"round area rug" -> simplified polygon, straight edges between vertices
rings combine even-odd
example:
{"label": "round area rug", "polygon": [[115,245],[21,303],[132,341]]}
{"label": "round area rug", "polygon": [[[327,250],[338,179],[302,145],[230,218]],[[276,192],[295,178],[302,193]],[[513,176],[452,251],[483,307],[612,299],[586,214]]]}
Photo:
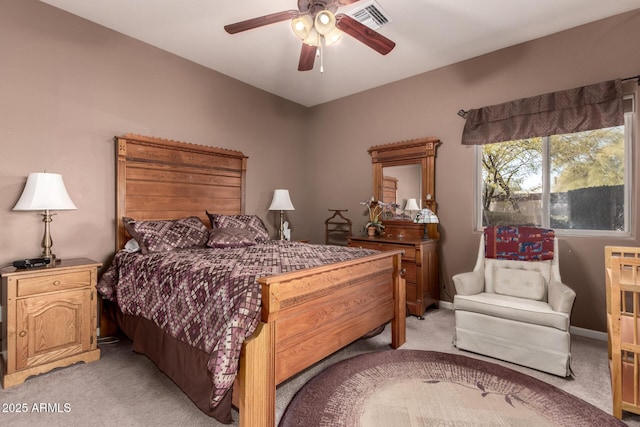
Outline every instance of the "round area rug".
{"label": "round area rug", "polygon": [[625,426],[622,422],[594,406],[551,385],[516,371],[491,363],[459,355],[436,352],[409,350],[390,350],[360,355],[337,363],[324,370],[302,387],[291,401],[281,419],[280,427],[301,426],[310,427],[363,426],[372,427],[405,426],[572,426]]}

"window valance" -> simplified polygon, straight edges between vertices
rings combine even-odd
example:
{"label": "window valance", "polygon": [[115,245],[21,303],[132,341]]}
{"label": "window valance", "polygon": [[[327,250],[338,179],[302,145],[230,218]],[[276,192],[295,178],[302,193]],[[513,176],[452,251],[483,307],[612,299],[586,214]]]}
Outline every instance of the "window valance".
{"label": "window valance", "polygon": [[466,121],[462,137],[462,145],[477,145],[583,131],[623,125],[624,117],[621,79],[617,79],[591,85],[512,101],[501,104],[469,110],[466,115]]}

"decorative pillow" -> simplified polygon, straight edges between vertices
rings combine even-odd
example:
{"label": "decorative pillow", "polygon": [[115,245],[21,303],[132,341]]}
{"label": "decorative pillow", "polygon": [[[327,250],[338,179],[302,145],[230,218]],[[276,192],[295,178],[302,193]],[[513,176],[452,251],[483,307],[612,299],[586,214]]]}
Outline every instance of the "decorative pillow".
{"label": "decorative pillow", "polygon": [[253,232],[249,230],[240,228],[214,228],[209,231],[209,238],[206,244],[206,246],[214,248],[237,248],[255,245],[256,243]]}
{"label": "decorative pillow", "polygon": [[237,228],[246,229],[254,233],[254,238],[256,242],[263,242],[271,239],[265,225],[259,217],[255,215],[229,215],[213,214],[206,211],[211,223],[212,228]]}
{"label": "decorative pillow", "polygon": [[529,261],[537,261],[553,259],[554,255],[554,241],[555,235],[554,230],[534,227],[520,226],[496,226],[494,227],[486,227],[484,231],[485,241],[485,254],[486,258]]}
{"label": "decorative pillow", "polygon": [[541,301],[546,301],[546,290],[545,281],[542,275],[537,271],[503,268],[495,268],[494,289],[495,293],[505,295]]}
{"label": "decorative pillow", "polygon": [[185,248],[197,246],[204,246],[208,238],[208,229],[197,216],[173,220],[156,220],[140,221],[125,217],[123,217],[124,226],[129,233],[138,243],[143,254],[154,252],[161,252],[181,248]]}
{"label": "decorative pillow", "polygon": [[124,251],[131,253],[139,252],[141,249],[139,245],[136,240],[132,238],[128,240],[124,247]]}

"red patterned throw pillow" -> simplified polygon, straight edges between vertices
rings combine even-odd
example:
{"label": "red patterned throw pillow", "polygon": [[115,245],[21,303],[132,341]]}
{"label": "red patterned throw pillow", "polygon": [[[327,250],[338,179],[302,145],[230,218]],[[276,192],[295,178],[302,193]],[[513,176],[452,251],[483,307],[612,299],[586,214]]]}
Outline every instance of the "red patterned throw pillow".
{"label": "red patterned throw pillow", "polygon": [[534,227],[518,226],[506,226],[504,227],[497,226],[493,227],[486,227],[484,231],[485,241],[485,254],[486,258],[504,259],[512,260],[535,261],[553,259],[554,255],[554,241],[555,235],[554,230]]}
{"label": "red patterned throw pillow", "polygon": [[257,242],[263,242],[271,239],[265,225],[259,217],[255,215],[230,215],[214,214],[207,211],[207,215],[210,219],[212,228],[236,228],[245,229],[252,232],[254,235],[254,240]]}
{"label": "red patterned throw pillow", "polygon": [[209,236],[207,228],[198,217],[193,216],[188,218],[172,220],[136,220],[127,217],[123,217],[124,226],[129,233],[138,243],[143,254],[154,252],[161,252],[175,249],[193,247],[203,247],[207,241]]}

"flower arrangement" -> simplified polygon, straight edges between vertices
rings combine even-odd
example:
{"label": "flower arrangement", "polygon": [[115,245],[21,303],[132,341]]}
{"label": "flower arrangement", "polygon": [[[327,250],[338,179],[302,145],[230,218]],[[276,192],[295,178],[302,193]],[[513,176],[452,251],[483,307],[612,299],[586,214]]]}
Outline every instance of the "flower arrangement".
{"label": "flower arrangement", "polygon": [[384,217],[387,219],[395,219],[397,216],[397,212],[401,207],[401,205],[397,203],[391,202],[386,204],[386,208],[385,210]]}
{"label": "flower arrangement", "polygon": [[369,221],[364,225],[364,230],[366,230],[370,227],[375,227],[376,231],[381,232],[385,228],[381,221],[380,217],[386,205],[381,201],[376,201],[374,197],[369,200],[365,200],[359,204],[367,206],[368,211],[369,215]]}

